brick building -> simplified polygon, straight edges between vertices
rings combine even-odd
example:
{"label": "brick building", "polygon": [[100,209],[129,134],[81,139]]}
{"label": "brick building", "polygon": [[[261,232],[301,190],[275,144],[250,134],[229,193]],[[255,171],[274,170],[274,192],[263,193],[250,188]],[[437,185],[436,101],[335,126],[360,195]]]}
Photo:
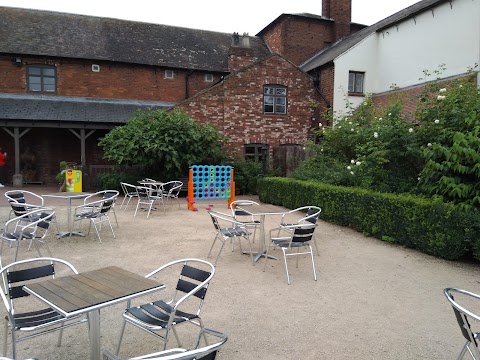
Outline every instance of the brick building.
{"label": "brick building", "polygon": [[97,140],[114,127],[124,124],[137,110],[181,106],[196,120],[213,122],[222,133],[230,139],[231,150],[239,156],[256,157],[261,146],[267,145],[273,153],[275,147],[287,144],[303,145],[311,136],[311,129],[318,126],[318,117],[310,105],[314,101],[328,100],[318,89],[319,79],[304,72],[298,66],[326,47],[365,26],[351,23],[351,0],[323,0],[322,16],[309,14],[282,14],[255,36],[222,33],[154,24],[36,10],[0,7],[0,126],[0,143],[9,156],[7,164],[9,176],[22,173],[26,165],[22,158],[34,159],[34,169],[25,180],[52,183],[61,160],[82,164],[86,173],[92,173],[93,166],[106,164]]}

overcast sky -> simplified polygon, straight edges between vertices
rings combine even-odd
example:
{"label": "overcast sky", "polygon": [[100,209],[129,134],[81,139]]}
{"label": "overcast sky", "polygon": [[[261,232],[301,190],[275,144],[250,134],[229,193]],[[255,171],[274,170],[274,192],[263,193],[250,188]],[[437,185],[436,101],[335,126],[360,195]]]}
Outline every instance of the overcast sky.
{"label": "overcast sky", "polygon": [[[155,0],[151,1],[101,0],[84,0],[80,1],[66,0],[0,0],[0,6],[29,8],[115,18],[208,30],[230,33],[236,32],[241,33],[256,34],[283,13],[309,13],[321,15],[321,0],[278,0],[274,1],[256,0],[227,1],[223,0],[207,0],[201,1],[195,0],[165,1]],[[352,22],[368,25],[375,23],[392,14],[419,1],[417,0],[352,0]]]}

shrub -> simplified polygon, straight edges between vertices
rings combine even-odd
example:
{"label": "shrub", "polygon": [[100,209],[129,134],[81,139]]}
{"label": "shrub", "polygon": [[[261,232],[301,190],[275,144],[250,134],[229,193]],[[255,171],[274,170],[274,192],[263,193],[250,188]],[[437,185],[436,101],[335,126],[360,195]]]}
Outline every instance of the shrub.
{"label": "shrub", "polygon": [[171,111],[157,110],[139,112],[123,126],[119,126],[111,130],[98,144],[103,147],[105,158],[119,165],[139,165],[144,167],[147,173],[157,175],[163,179],[174,179],[186,174],[190,165],[206,163],[215,163],[224,157],[222,152],[223,138],[211,124],[200,124],[196,122],[179,109]]}
{"label": "shrub", "polygon": [[290,179],[269,177],[259,180],[259,196],[261,201],[283,206],[291,209],[307,205],[314,205],[322,208],[321,219],[343,226],[348,226],[363,233],[401,245],[417,249],[426,253],[447,259],[457,259],[468,255],[480,260],[480,240],[477,235],[480,228],[480,211],[465,211],[460,207],[453,204],[448,204],[436,199],[428,199],[410,195],[400,195],[380,193],[365,189],[335,186],[314,181],[302,181]]}

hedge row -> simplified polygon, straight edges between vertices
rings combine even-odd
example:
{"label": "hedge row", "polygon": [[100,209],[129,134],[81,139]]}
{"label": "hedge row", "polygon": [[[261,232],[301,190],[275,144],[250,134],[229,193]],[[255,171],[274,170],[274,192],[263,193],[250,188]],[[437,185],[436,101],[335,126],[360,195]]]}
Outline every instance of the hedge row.
{"label": "hedge row", "polygon": [[443,258],[452,260],[464,257],[473,257],[480,260],[480,211],[465,211],[453,205],[434,200],[421,198],[410,195],[399,195],[380,193],[363,189],[355,188],[334,186],[313,181],[303,181],[284,178],[268,177],[259,180],[258,189],[259,196],[261,201],[286,207],[291,209],[307,205],[315,205],[322,208],[321,218],[326,221],[340,225],[350,227],[366,235],[419,250],[428,254]]}

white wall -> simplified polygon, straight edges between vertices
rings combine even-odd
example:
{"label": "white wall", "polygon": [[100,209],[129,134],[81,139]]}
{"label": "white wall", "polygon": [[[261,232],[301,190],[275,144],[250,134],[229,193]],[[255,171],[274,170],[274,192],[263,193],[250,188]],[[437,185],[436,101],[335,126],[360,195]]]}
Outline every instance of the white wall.
{"label": "white wall", "polygon": [[[433,80],[436,76],[433,71],[438,70],[440,64],[445,64],[446,68],[440,76],[445,77],[463,74],[468,68],[480,63],[480,0],[452,0],[406,20],[379,33],[374,33],[340,56],[335,60],[334,97],[334,110],[337,114],[345,111],[345,99],[348,88],[348,70],[365,71],[365,93],[378,93],[390,90],[393,84],[401,88],[422,83],[425,76],[422,71],[426,70],[433,74],[426,80]],[[350,96],[348,99],[355,107],[364,99]]]}

